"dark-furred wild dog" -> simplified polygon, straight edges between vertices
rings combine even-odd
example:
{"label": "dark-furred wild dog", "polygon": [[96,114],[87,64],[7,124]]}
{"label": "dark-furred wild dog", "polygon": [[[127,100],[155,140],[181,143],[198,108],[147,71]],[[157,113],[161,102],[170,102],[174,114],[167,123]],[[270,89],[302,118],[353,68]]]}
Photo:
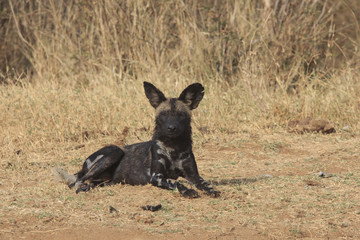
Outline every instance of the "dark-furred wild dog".
{"label": "dark-furred wild dog", "polygon": [[91,155],[85,161],[83,165],[82,170],[74,175],[69,174],[65,171],[59,168],[54,169],[54,173],[70,187],[77,187],[76,193],[89,190],[97,185],[110,185],[118,183],[125,183],[133,185],[144,185],[150,183],[155,186],[166,189],[172,190],[177,189],[183,197],[194,198],[199,196],[196,191],[185,186],[178,181],[172,182],[182,176],[197,187],[196,188],[203,190],[209,195],[213,197],[218,197],[221,193],[213,189],[213,187],[199,175],[192,148],[191,127],[191,110],[197,108],[204,95],[204,87],[199,83],[195,83],[185,88],[178,98],[166,98],[162,92],[150,83],[144,82],[145,93],[150,103],[155,109],[156,114],[155,127],[152,140],[123,147],[122,149],[113,145],[104,147]]}

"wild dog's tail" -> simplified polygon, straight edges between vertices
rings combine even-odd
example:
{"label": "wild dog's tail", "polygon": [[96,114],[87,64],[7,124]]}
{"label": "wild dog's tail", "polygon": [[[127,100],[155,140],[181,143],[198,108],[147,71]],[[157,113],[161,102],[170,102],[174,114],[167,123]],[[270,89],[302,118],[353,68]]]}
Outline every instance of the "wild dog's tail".
{"label": "wild dog's tail", "polygon": [[76,182],[77,178],[75,175],[69,173],[63,169],[58,167],[55,167],[51,169],[53,174],[55,177],[57,181],[62,182],[68,185],[70,188],[73,187],[75,182]]}

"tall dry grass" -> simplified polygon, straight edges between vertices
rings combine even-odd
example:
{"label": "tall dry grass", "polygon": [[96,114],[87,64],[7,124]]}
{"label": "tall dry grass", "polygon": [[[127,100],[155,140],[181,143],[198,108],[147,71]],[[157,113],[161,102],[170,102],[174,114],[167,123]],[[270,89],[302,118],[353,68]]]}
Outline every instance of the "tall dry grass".
{"label": "tall dry grass", "polygon": [[[26,146],[32,151],[53,148],[93,141],[113,142],[120,139],[126,143],[148,139],[151,134],[152,120],[152,111],[143,94],[142,81],[151,81],[169,95],[177,94],[190,82],[201,81],[206,87],[206,97],[194,114],[194,127],[196,142],[225,141],[223,135],[263,129],[285,128],[289,119],[311,116],[328,118],[340,129],[348,124],[353,131],[359,131],[359,89],[360,4],[357,0],[337,1],[267,1],[209,1],[141,1],[75,1],[67,0],[27,1],[9,0],[0,3],[1,44],[0,49],[0,101],[2,146],[9,146],[2,149],[2,156],[16,152]],[[127,126],[131,134],[126,134]]]}
{"label": "tall dry grass", "polygon": [[105,71],[116,74],[120,80],[125,76],[135,78],[150,74],[162,75],[166,71],[174,72],[201,80],[218,78],[233,83],[244,81],[248,74],[267,77],[266,84],[275,85],[282,83],[288,85],[297,84],[303,75],[320,74],[326,77],[337,68],[356,63],[352,61],[359,56],[359,19],[360,5],[357,0],[343,1],[272,1],[266,0],[248,1],[179,1],[73,1],[69,0],[53,1],[22,1],[11,0],[1,3],[1,15],[3,43],[0,57],[3,75],[13,69],[18,75],[30,71],[42,78],[65,81],[67,75],[74,81],[89,82],[94,74]]}

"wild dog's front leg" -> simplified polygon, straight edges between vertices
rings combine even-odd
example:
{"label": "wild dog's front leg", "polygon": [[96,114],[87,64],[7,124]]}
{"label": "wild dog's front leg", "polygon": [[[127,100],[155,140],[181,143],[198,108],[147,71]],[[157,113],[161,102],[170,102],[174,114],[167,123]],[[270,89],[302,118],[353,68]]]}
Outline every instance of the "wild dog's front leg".
{"label": "wild dog's front leg", "polygon": [[192,189],[188,189],[187,187],[180,183],[176,181],[173,184],[172,181],[169,179],[165,179],[163,174],[162,173],[158,173],[158,174],[153,173],[153,174],[150,180],[150,183],[153,185],[164,189],[173,190],[177,188],[181,195],[188,198],[195,198],[199,197],[198,193],[194,190]]}
{"label": "wild dog's front leg", "polygon": [[203,190],[210,196],[213,197],[218,197],[220,196],[220,192],[215,190],[209,182],[204,180],[202,177],[198,176],[195,178],[197,178],[196,182],[197,182],[195,185],[198,189]]}
{"label": "wild dog's front leg", "polygon": [[196,163],[193,155],[192,153],[188,161],[184,162],[183,166],[186,179],[192,183],[195,184],[196,188],[197,188],[206,192],[209,196],[214,197],[218,197],[220,196],[220,192],[215,190],[209,182],[204,180],[199,174],[198,172]]}
{"label": "wild dog's front leg", "polygon": [[153,173],[150,180],[150,183],[153,185],[164,189],[173,190],[176,188],[176,185],[169,180],[170,179],[165,179],[163,174],[161,173],[156,173],[158,174]]}
{"label": "wild dog's front leg", "polygon": [[195,184],[196,188],[197,188],[206,192],[209,196],[214,197],[219,197],[220,195],[220,191],[216,191],[209,182],[200,177],[199,174],[192,173],[185,178],[188,180],[192,183]]}
{"label": "wild dog's front leg", "polygon": [[156,151],[153,152],[153,157],[151,167],[151,172],[152,174],[150,179],[150,183],[155,186],[165,189],[171,190],[178,189],[181,195],[188,198],[195,198],[199,197],[198,193],[194,189],[189,189],[182,184],[176,181],[174,183],[169,179],[176,179],[180,176],[184,176],[181,170],[181,162],[177,163],[171,162],[171,158],[170,154],[163,149],[158,144],[157,146],[161,148],[155,148]]}
{"label": "wild dog's front leg", "polygon": [[183,197],[190,198],[198,198],[199,196],[199,194],[194,189],[190,189],[185,186],[182,184],[178,182],[175,182],[176,185],[178,190]]}

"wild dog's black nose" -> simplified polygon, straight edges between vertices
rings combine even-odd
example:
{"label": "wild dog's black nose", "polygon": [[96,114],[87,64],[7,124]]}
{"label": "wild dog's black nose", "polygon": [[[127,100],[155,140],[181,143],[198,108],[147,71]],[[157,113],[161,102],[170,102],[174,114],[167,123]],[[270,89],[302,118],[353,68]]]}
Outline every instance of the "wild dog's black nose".
{"label": "wild dog's black nose", "polygon": [[171,132],[175,132],[176,130],[177,129],[175,125],[169,125],[168,127],[168,131]]}

